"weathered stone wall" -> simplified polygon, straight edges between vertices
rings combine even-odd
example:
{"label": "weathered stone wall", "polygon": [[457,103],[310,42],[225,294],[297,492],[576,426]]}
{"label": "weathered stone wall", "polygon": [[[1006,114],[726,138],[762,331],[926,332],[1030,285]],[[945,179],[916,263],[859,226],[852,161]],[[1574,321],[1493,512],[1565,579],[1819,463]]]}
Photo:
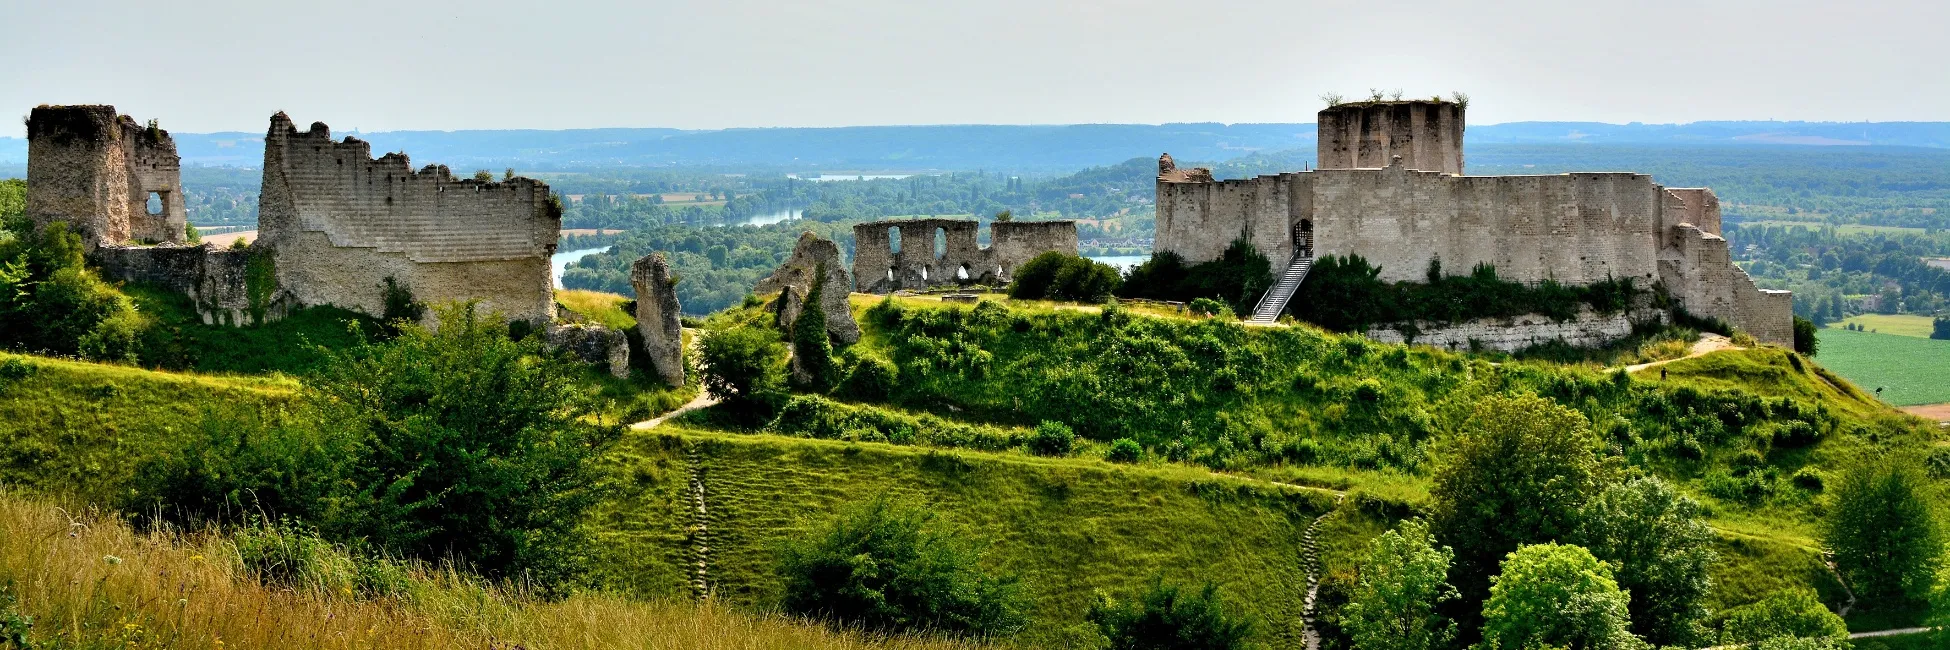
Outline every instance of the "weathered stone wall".
{"label": "weathered stone wall", "polygon": [[292,298],[277,287],[271,274],[260,271],[254,287],[252,277],[252,251],[221,249],[209,245],[191,246],[167,244],[153,247],[103,246],[90,255],[105,277],[124,281],[148,283],[189,296],[203,323],[236,326],[279,320],[292,306]]}
{"label": "weathered stone wall", "polygon": [[[1044,252],[1059,251],[1074,255],[1078,249],[1075,225],[1073,221],[999,222],[991,223],[992,247],[982,248],[977,241],[979,222],[971,220],[945,219],[917,219],[873,222],[856,225],[853,273],[857,291],[868,293],[888,293],[895,290],[966,284],[999,284],[1009,282],[1014,268]],[[937,233],[945,233],[945,248],[936,251]],[[891,245],[896,231],[901,245],[897,252]]]}
{"label": "weathered stone wall", "polygon": [[1317,115],[1317,167],[1321,169],[1379,168],[1388,166],[1399,155],[1404,168],[1461,175],[1463,168],[1464,108],[1454,102],[1429,100],[1400,101],[1346,103],[1323,109]]}
{"label": "weathered stone wall", "polygon": [[604,368],[614,377],[627,378],[630,372],[629,345],[626,334],[597,324],[586,323],[548,324],[542,333],[549,349],[566,351],[570,356],[582,362]]}
{"label": "weathered stone wall", "polygon": [[[164,129],[147,127],[105,105],[45,106],[33,108],[28,121],[29,155],[26,214],[40,227],[61,220],[82,233],[88,248],[137,242],[158,243],[183,242],[186,237],[186,210],[180,182],[180,164],[172,137]],[[161,212],[150,214],[147,206],[152,192],[160,199]]]}
{"label": "weathered stone wall", "polygon": [[[1655,310],[1645,310],[1634,313],[1621,312],[1605,315],[1583,308],[1575,319],[1559,322],[1539,314],[1528,314],[1510,318],[1474,320],[1456,324],[1417,323],[1413,343],[1461,351],[1476,350],[1494,350],[1508,353],[1559,340],[1578,347],[1599,347],[1630,336],[1635,323],[1663,320],[1663,315]],[[1411,342],[1400,328],[1376,328],[1365,333],[1370,339],[1390,343]]]}
{"label": "weathered stone wall", "polygon": [[484,309],[515,319],[546,322],[554,314],[549,260],[559,237],[560,213],[544,183],[524,178],[493,182],[456,179],[444,165],[413,171],[405,154],[392,153],[372,160],[368,143],[349,137],[334,143],[327,126],[319,122],[301,133],[283,112],[273,116],[267,137],[257,245],[275,250],[279,282],[303,304],[330,304],[375,315],[383,313],[383,278],[392,277],[412,291],[416,299],[428,303],[479,299]]}
{"label": "weathered stone wall", "polygon": [[682,325],[680,320],[681,306],[674,290],[674,282],[668,262],[661,252],[637,259],[633,264],[631,282],[636,295],[635,314],[638,329],[649,365],[666,384],[674,387],[685,385],[686,371],[683,361]]}
{"label": "weathered stone wall", "polygon": [[801,302],[811,294],[815,284],[820,282],[822,272],[820,311],[824,314],[828,335],[842,345],[849,345],[859,340],[861,331],[853,317],[848,297],[852,283],[846,271],[837,245],[809,231],[801,234],[789,259],[768,276],[757,283],[754,290],[758,294],[781,293],[777,323],[781,331],[791,332],[791,324],[796,321],[803,306]]}
{"label": "weathered stone wall", "polygon": [[1176,252],[1192,264],[1219,258],[1227,246],[1242,237],[1277,265],[1293,256],[1298,230],[1312,231],[1315,255],[1360,255],[1379,268],[1385,281],[1420,281],[1432,260],[1439,260],[1448,274],[1462,274],[1481,262],[1494,265],[1502,278],[1531,283],[1551,280],[1578,286],[1613,278],[1632,278],[1645,288],[1661,280],[1685,308],[1698,315],[1718,317],[1768,343],[1791,344],[1792,319],[1789,293],[1760,291],[1742,270],[1734,266],[1718,233],[1721,221],[1717,196],[1704,188],[1664,188],[1645,175],[1625,173],[1580,173],[1532,176],[1463,176],[1391,166],[1380,169],[1326,169],[1224,181],[1201,180],[1162,161],[1157,191],[1157,250]]}

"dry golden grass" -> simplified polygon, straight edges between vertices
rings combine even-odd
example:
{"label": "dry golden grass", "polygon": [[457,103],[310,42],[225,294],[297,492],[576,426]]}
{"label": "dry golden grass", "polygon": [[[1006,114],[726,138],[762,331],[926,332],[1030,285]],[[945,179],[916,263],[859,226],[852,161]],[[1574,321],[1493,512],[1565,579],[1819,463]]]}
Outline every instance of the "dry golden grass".
{"label": "dry golden grass", "polygon": [[484,587],[453,573],[418,570],[410,597],[359,601],[352,596],[268,587],[244,575],[232,549],[218,535],[139,534],[114,517],[68,511],[0,489],[0,586],[34,622],[33,640],[62,647],[185,648],[468,648],[845,649],[884,648],[926,650],[978,647],[970,644],[903,637],[880,639],[839,632],[789,619],[684,602],[641,602],[608,595],[580,595],[555,603],[536,602]]}

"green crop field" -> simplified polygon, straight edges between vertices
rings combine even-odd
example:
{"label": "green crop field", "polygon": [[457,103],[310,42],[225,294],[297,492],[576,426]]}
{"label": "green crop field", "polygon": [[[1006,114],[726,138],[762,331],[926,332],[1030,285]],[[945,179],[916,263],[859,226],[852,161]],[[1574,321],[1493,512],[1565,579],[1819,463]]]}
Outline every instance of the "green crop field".
{"label": "green crop field", "polygon": [[1826,328],[1819,333],[1819,362],[1870,392],[1879,387],[1883,388],[1882,399],[1899,406],[1950,402],[1950,341],[1936,340],[1884,333],[1858,332]]}
{"label": "green crop field", "polygon": [[1830,324],[1831,328],[1840,329],[1846,324],[1855,324],[1874,333],[1889,334],[1913,337],[1928,338],[1933,331],[1933,318],[1928,316],[1908,315],[1863,314]]}
{"label": "green crop field", "polygon": [[[1832,225],[1838,235],[1871,234],[1881,233],[1898,234],[1921,234],[1927,231],[1923,228],[1853,224]],[[1761,220],[1757,221],[1743,221],[1740,225],[1803,227],[1813,230],[1830,227],[1830,223],[1819,222],[1793,221],[1781,220]]]}

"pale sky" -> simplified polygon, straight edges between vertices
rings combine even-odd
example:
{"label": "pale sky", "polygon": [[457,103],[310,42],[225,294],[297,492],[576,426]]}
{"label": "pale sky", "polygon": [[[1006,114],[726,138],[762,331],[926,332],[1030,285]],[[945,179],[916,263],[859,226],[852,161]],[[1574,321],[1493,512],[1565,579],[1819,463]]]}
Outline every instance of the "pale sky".
{"label": "pale sky", "polygon": [[[268,115],[283,109],[301,124],[322,120],[341,130],[633,127],[693,128],[993,123],[1311,122],[1325,92],[1364,97],[1369,88],[1402,89],[1411,96],[1467,92],[1471,124],[1537,120],[1665,123],[1723,119],[1846,121],[1950,120],[1950,4],[1941,1],[1569,2],[1262,1],[860,0],[543,1],[309,2],[174,0],[0,0],[0,103],[21,115],[40,103],[105,103],[178,132],[263,131]],[[9,121],[0,136],[22,136],[21,122]]]}

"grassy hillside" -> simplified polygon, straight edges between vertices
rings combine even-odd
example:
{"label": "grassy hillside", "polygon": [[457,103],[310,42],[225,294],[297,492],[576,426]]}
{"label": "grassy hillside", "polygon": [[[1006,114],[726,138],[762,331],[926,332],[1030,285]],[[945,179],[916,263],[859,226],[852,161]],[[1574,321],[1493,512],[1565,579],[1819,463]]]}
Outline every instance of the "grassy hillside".
{"label": "grassy hillside", "polygon": [[274,414],[290,404],[298,383],[287,378],[252,378],[157,372],[128,367],[0,353],[0,366],[21,368],[19,379],[0,379],[0,482],[66,493],[93,504],[115,504],[138,463],[194,434],[207,409],[223,404]]}
{"label": "grassy hillside", "polygon": [[952,650],[976,645],[900,637],[871,639],[779,617],[674,601],[635,601],[604,594],[585,594],[550,603],[487,588],[450,573],[420,567],[409,570],[410,583],[402,595],[367,599],[310,588],[263,584],[244,568],[236,547],[223,537],[209,534],[136,533],[116,518],[0,490],[0,622],[18,614],[33,618],[29,640],[49,648],[409,648],[429,650],[452,648],[518,648],[541,649],[603,648],[688,649]]}
{"label": "grassy hillside", "polygon": [[1950,341],[1928,339],[1887,333],[1861,332],[1830,328],[1819,331],[1819,358],[1823,364],[1868,390],[1883,386],[1882,399],[1899,406],[1950,402]]}
{"label": "grassy hillside", "polygon": [[1305,573],[1301,561],[1301,532],[1333,503],[1328,493],[1219,476],[1185,467],[1127,467],[1093,460],[1036,458],[1017,454],[933,450],[887,445],[666,429],[632,434],[611,465],[618,493],[596,517],[604,548],[603,573],[615,584],[646,596],[688,594],[694,529],[688,483],[694,472],[702,475],[706,495],[710,581],[719,599],[763,608],[778,602],[781,584],[771,572],[773,551],[780,542],[807,531],[842,506],[884,493],[931,508],[946,526],[992,543],[987,560],[992,568],[1021,576],[1037,605],[1025,642],[1050,643],[1067,637],[1066,628],[1079,624],[1097,589],[1128,596],[1155,575],[1179,582],[1210,580],[1221,585],[1228,602],[1256,615],[1266,638],[1287,646],[1298,640]]}

